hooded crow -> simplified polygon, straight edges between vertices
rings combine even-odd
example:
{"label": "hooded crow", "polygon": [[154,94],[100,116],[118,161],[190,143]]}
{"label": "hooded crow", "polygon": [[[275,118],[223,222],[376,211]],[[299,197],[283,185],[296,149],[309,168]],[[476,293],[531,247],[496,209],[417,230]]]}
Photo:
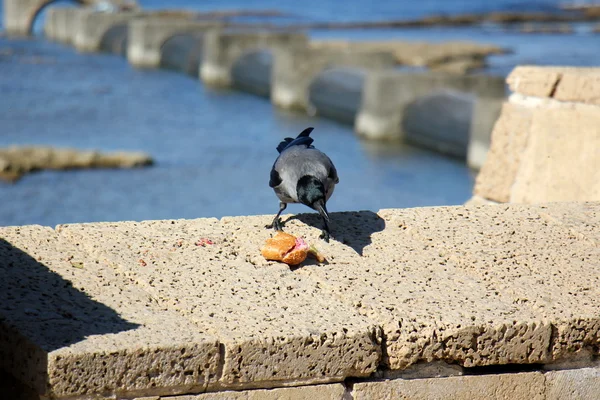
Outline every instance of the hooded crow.
{"label": "hooded crow", "polygon": [[280,154],[271,168],[269,186],[274,190],[280,201],[279,211],[273,220],[272,227],[276,230],[282,230],[280,215],[286,208],[288,203],[301,203],[319,212],[324,221],[324,228],[320,237],[329,242],[330,235],[329,218],[326,203],[333,193],[335,186],[339,181],[336,169],[329,157],[312,145],[313,139],[309,136],[314,128],[310,127],[300,133],[295,139],[287,137],[276,147]]}

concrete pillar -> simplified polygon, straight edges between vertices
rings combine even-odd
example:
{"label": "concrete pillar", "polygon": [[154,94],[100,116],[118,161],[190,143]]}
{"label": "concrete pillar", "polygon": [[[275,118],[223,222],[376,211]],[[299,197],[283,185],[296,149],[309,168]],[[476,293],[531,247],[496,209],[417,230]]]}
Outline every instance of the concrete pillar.
{"label": "concrete pillar", "polygon": [[179,71],[192,76],[197,77],[201,63],[203,52],[204,34],[200,33],[187,33],[185,34],[178,34],[168,39],[162,46],[160,67],[163,68]]}
{"label": "concrete pillar", "polygon": [[31,32],[31,26],[36,13],[41,5],[47,1],[41,0],[4,0],[3,2],[4,30],[10,35],[29,35]]}
{"label": "concrete pillar", "polygon": [[127,44],[127,56],[128,60],[133,66],[140,67],[151,67],[155,68],[159,67],[161,60],[161,49],[166,40],[179,33],[200,33],[220,26],[221,22],[205,21],[197,21],[187,18],[176,18],[152,16],[130,20],[129,24],[129,28]]}
{"label": "concrete pillar", "polygon": [[309,100],[311,108],[314,107],[316,115],[333,119],[348,124],[353,125],[358,111],[360,109],[365,76],[367,73],[364,69],[353,67],[341,67],[339,68],[329,69],[322,73],[318,74],[309,87]]}
{"label": "concrete pillar", "polygon": [[53,23],[55,27],[55,34],[52,40],[65,44],[73,44],[78,27],[79,27],[82,15],[90,11],[83,7],[74,7],[60,8],[56,7],[49,10],[50,14],[48,16],[52,16],[52,22],[49,17],[45,24]]}
{"label": "concrete pillar", "polygon": [[143,15],[141,12],[100,12],[92,10],[86,10],[86,12],[80,16],[80,20],[78,24],[74,39],[74,44],[77,49],[82,52],[95,52],[99,51],[104,34],[113,26],[125,23]]}
{"label": "concrete pillar", "polygon": [[236,89],[262,97],[269,98],[271,91],[271,81],[273,61],[273,55],[270,49],[261,50],[248,52],[241,56],[234,64],[231,70],[231,86]]}
{"label": "concrete pillar", "polygon": [[280,48],[275,51],[275,61],[273,71],[273,80],[271,96],[273,104],[279,107],[289,109],[307,110],[309,106],[309,86],[318,73],[328,68],[349,66],[376,70],[394,67],[395,61],[391,53],[385,52],[317,49],[306,46],[292,46],[285,48]]}
{"label": "concrete pillar", "polygon": [[224,31],[220,29],[214,29],[205,34],[203,61],[200,70],[200,77],[207,85],[227,87],[232,85],[231,72],[236,61],[249,52],[270,49],[276,50],[280,48],[295,48],[299,46],[304,46],[309,42],[305,34],[296,32],[272,31],[248,31],[238,32]]}
{"label": "concrete pillar", "polygon": [[489,149],[491,144],[491,133],[496,122],[500,116],[502,107],[505,100],[504,97],[480,97],[475,103],[473,114],[473,118],[471,122],[470,135],[467,156],[467,163],[470,168],[478,170],[483,166]]}
{"label": "concrete pillar", "polygon": [[51,7],[47,12],[45,21],[44,22],[44,35],[47,39],[52,41],[56,40],[58,28],[60,9],[54,8]]}
{"label": "concrete pillar", "polygon": [[107,30],[103,35],[101,40],[100,45],[99,51],[113,54],[121,56],[126,58],[127,47],[128,23],[122,23],[114,25]]}
{"label": "concrete pillar", "polygon": [[[388,139],[397,140],[403,138],[402,124],[406,107],[422,96],[446,89],[472,94],[479,98],[503,98],[505,90],[504,80],[502,78],[479,75],[471,75],[459,76],[451,74],[426,72],[422,73],[410,73],[398,71],[377,71],[369,74],[366,78],[361,109],[357,116],[355,123],[355,130],[361,136],[371,139]],[[482,129],[490,134],[493,124],[488,121],[489,127],[485,128],[483,122],[477,124],[478,129]]]}
{"label": "concrete pillar", "polygon": [[470,129],[476,97],[472,94],[449,89],[440,89],[419,97],[408,105],[404,110],[401,125],[403,136],[406,142],[444,154],[465,159],[469,143]]}

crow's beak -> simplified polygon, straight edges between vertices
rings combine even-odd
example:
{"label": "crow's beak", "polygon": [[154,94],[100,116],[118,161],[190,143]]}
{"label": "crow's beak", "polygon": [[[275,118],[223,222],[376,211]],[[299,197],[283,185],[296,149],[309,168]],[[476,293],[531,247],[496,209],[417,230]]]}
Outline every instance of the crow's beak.
{"label": "crow's beak", "polygon": [[329,222],[329,217],[325,202],[323,200],[319,200],[314,203],[314,207],[325,220]]}

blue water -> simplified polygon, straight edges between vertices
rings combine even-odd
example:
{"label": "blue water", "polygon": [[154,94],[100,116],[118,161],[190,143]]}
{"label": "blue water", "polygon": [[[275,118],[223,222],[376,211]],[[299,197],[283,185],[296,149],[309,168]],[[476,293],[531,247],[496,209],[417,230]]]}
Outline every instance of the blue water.
{"label": "blue water", "polygon": [[[330,155],[339,170],[340,183],[328,206],[331,211],[460,204],[470,197],[474,178],[463,162],[409,146],[364,143],[357,139],[350,127],[327,120],[278,111],[266,100],[238,92],[209,90],[194,78],[162,70],[139,71],[131,68],[124,59],[109,55],[82,55],[69,48],[37,38],[14,40],[0,37],[0,146],[15,144],[40,144],[88,149],[145,151],[154,156],[158,164],[148,169],[56,172],[46,171],[29,175],[13,185],[0,183],[0,225],[40,224],[49,225],[71,222],[135,220],[274,213],[277,209],[277,199],[267,184],[269,170],[276,156],[275,147],[281,138],[295,134],[308,126],[314,126],[315,144]],[[518,63],[586,65],[598,65],[598,45],[600,37],[582,33],[575,35],[521,35],[490,28],[440,29],[392,30],[312,32],[315,37],[398,38],[410,40],[471,40],[508,46],[516,50],[512,55],[492,57],[489,71],[504,74]],[[511,9],[542,10],[554,9],[557,1],[462,1],[448,0],[409,2],[312,1],[279,3],[274,1],[170,1],[142,0],[140,4],[147,8],[186,7],[201,10],[239,8],[280,9],[310,20],[346,20],[416,17],[435,12],[474,12]],[[288,212],[308,211],[302,206],[290,206]]]}

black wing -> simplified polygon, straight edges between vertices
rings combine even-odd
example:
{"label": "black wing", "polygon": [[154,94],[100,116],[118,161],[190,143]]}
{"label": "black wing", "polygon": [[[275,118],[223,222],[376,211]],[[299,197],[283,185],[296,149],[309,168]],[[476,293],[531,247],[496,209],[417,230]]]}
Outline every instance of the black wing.
{"label": "black wing", "polygon": [[281,184],[282,180],[278,172],[276,171],[274,165],[272,169],[271,168],[270,176],[269,185],[272,189],[280,184]]}
{"label": "black wing", "polygon": [[339,178],[335,167],[332,162],[331,164],[331,168],[329,169],[328,178],[331,179],[337,184],[339,183]]}

